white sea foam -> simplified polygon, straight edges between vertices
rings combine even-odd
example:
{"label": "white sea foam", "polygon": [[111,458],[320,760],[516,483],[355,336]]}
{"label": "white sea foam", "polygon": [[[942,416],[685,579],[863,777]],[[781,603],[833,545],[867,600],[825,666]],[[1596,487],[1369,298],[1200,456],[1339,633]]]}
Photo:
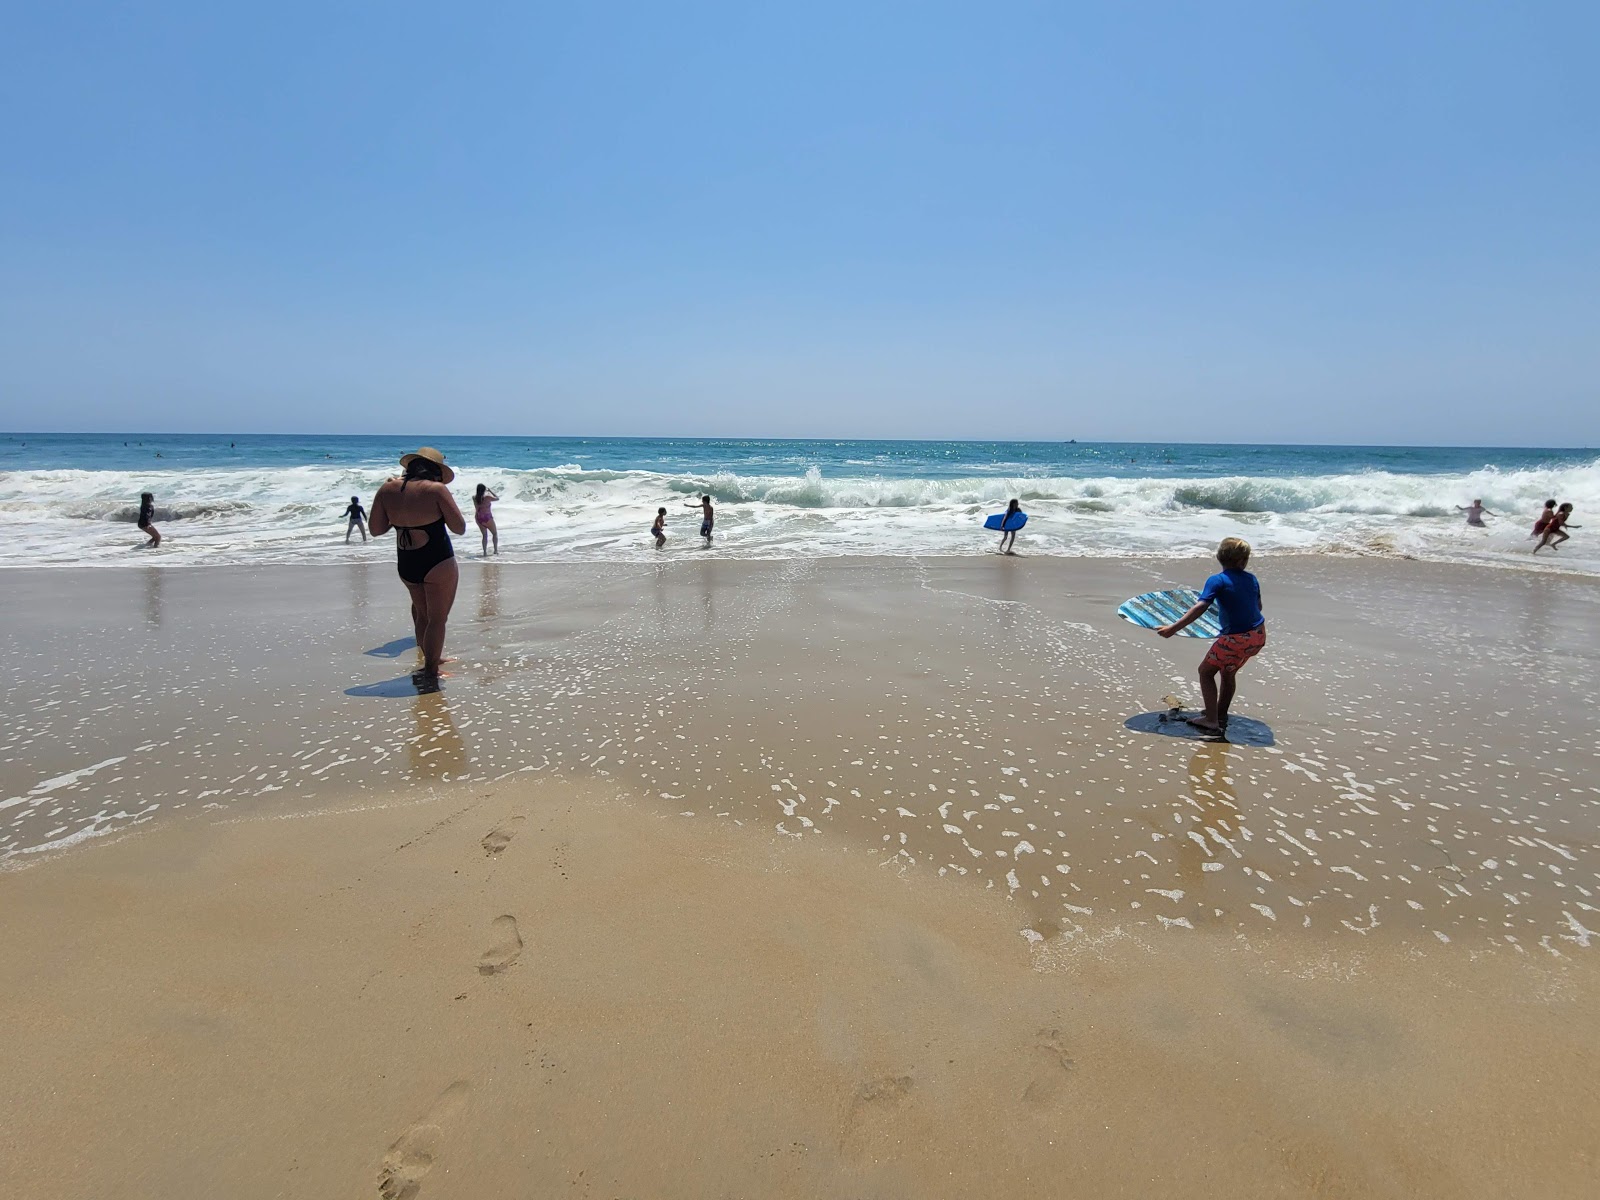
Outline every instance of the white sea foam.
{"label": "white sea foam", "polygon": [[[658,505],[669,508],[669,553],[699,552],[698,510],[685,506],[706,491],[717,499],[718,554],[756,558],[969,553],[987,549],[994,536],[980,529],[982,517],[1016,496],[1032,516],[1018,546],[1024,553],[1061,556],[1208,554],[1222,536],[1243,535],[1264,550],[1528,563],[1530,522],[1546,497],[1573,501],[1580,517],[1600,507],[1600,462],[1574,467],[1439,474],[1363,473],[1319,476],[1192,478],[975,475],[957,478],[826,476],[815,466],[802,475],[672,475],[636,470],[586,470],[576,464],[527,470],[463,465],[458,491],[465,505],[471,484],[484,481],[502,497],[495,509],[504,559],[516,561],[651,559],[656,553],[647,531]],[[28,470],[0,473],[0,507],[9,531],[0,545],[0,565],[118,565],[350,561],[340,513],[352,493],[367,502],[387,471],[378,468],[305,466],[147,471]],[[1531,561],[1600,575],[1600,553],[1581,532],[1563,550]],[[137,550],[143,538],[133,527],[138,494],[151,489],[165,542],[156,554]],[[1475,496],[1504,517],[1486,530],[1467,529],[1455,508]],[[462,549],[477,549],[468,508],[469,530]]]}

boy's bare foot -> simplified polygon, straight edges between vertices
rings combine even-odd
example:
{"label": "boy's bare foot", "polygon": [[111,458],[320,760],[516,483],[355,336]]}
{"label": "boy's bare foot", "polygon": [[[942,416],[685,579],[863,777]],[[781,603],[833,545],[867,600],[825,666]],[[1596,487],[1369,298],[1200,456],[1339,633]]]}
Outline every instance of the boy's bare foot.
{"label": "boy's bare foot", "polygon": [[1222,727],[1213,719],[1203,716],[1186,718],[1188,724],[1198,729],[1208,732],[1218,733],[1222,732]]}

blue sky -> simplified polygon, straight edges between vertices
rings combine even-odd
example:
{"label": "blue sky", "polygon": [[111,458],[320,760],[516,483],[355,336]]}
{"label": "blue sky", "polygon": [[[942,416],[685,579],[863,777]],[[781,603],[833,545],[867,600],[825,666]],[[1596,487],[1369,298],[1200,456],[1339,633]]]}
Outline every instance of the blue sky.
{"label": "blue sky", "polygon": [[1600,4],[1290,3],[1246,4],[212,4],[11,6],[0,43],[0,428],[57,429],[940,437],[980,436],[1572,445],[1600,444],[1600,72]]}

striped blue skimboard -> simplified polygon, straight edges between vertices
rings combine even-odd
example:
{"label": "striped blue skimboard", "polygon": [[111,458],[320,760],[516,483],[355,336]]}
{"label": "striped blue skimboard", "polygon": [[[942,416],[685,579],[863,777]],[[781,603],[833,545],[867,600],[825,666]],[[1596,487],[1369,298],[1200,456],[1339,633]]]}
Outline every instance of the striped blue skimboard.
{"label": "striped blue skimboard", "polygon": [[[1171,623],[1181,618],[1199,599],[1198,592],[1188,589],[1173,589],[1142,594],[1123,603],[1117,610],[1120,617],[1144,628],[1154,629]],[[1205,614],[1178,635],[1214,639],[1222,634],[1217,608],[1214,604]]]}

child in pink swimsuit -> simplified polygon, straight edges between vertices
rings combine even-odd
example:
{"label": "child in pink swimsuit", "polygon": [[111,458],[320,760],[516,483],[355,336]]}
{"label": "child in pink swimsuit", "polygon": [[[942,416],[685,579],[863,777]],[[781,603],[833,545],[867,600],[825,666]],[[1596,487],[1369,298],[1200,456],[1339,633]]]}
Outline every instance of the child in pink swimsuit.
{"label": "child in pink swimsuit", "polygon": [[488,556],[490,538],[493,537],[494,553],[498,555],[498,532],[492,513],[492,502],[498,500],[498,496],[481,483],[477,485],[474,500],[474,518],[482,539],[483,556]]}

